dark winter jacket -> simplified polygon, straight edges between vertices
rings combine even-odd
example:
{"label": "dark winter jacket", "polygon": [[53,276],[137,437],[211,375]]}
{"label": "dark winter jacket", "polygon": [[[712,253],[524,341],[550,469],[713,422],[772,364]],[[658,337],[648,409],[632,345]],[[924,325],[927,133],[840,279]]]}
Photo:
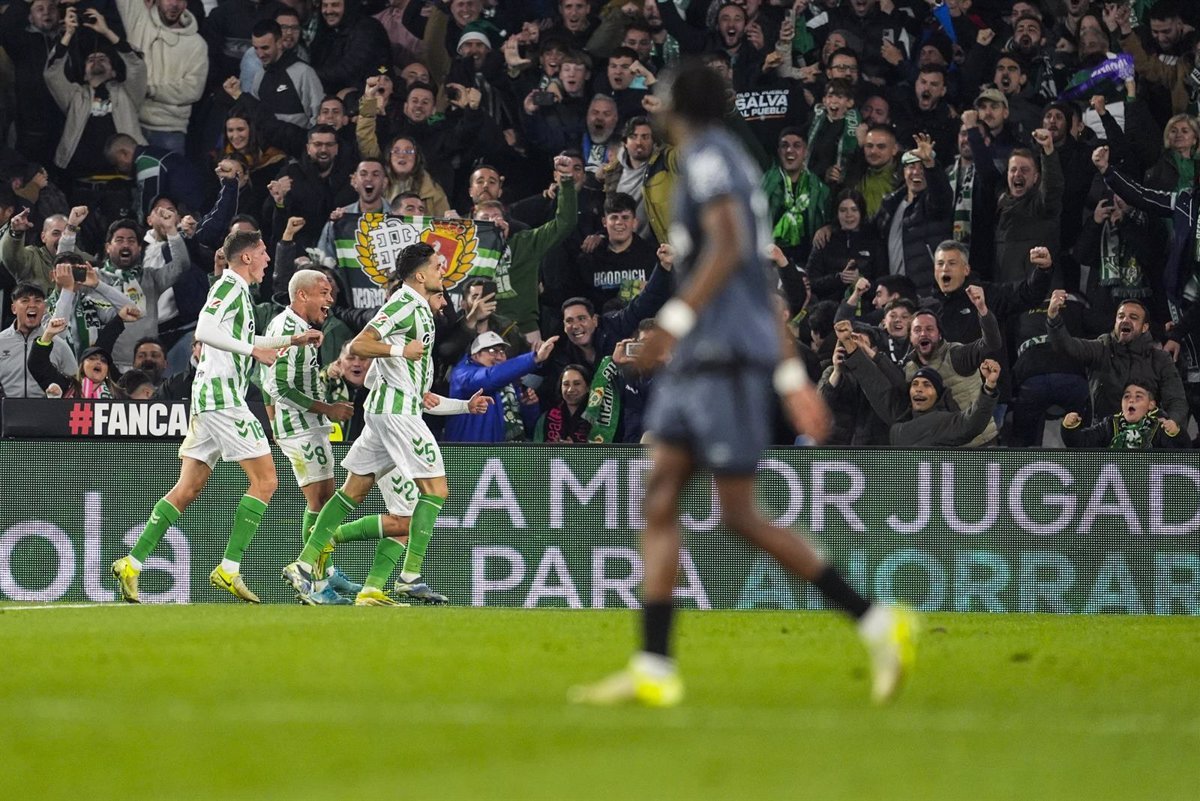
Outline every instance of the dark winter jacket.
{"label": "dark winter jacket", "polygon": [[1036,186],[1030,188],[1018,199],[1005,192],[999,199],[995,240],[996,259],[993,271],[994,280],[1005,282],[1024,280],[1029,268],[1028,253],[1034,247],[1042,246],[1049,248],[1052,254],[1057,255],[1060,242],[1061,218],[1063,203],[1064,179],[1057,151],[1047,155],[1039,151],[1040,180]]}
{"label": "dark winter jacket", "polygon": [[[920,295],[927,295],[932,291],[934,251],[941,242],[950,238],[952,231],[953,197],[945,171],[936,165],[925,170],[927,188],[905,208],[902,227],[904,258],[904,272],[915,284]],[[904,187],[886,196],[874,222],[886,252],[888,239],[894,216],[902,201],[906,199],[908,189]]]}
{"label": "dark winter jacket", "polygon": [[1143,333],[1127,344],[1121,344],[1110,333],[1088,340],[1070,337],[1060,316],[1046,319],[1049,342],[1063,355],[1080,363],[1087,369],[1095,414],[1100,417],[1118,413],[1124,389],[1131,382],[1152,390],[1164,414],[1184,427],[1189,413],[1182,380],[1171,356],[1156,346],[1149,333]]}
{"label": "dark winter jacket", "polygon": [[947,398],[939,397],[934,409],[918,413],[913,411],[907,386],[897,387],[881,372],[879,360],[888,358],[879,353],[872,362],[859,347],[847,357],[845,364],[858,381],[876,413],[889,427],[889,441],[891,445],[901,447],[957,447],[966,445],[979,436],[992,422],[992,415],[997,399],[996,392],[982,388],[977,397],[965,411],[951,411],[944,404]]}

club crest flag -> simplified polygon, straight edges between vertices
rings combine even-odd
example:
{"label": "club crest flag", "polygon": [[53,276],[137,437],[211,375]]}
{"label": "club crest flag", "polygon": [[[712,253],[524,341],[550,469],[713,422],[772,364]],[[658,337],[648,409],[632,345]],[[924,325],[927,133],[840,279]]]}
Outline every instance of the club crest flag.
{"label": "club crest flag", "polygon": [[502,234],[492,222],[421,217],[400,217],[376,213],[347,213],[333,224],[338,267],[343,271],[351,293],[351,305],[356,308],[381,307],[386,299],[386,287],[398,254],[406,247],[418,242],[428,243],[446,260],[445,289],[452,289],[469,277],[494,278],[504,244]]}

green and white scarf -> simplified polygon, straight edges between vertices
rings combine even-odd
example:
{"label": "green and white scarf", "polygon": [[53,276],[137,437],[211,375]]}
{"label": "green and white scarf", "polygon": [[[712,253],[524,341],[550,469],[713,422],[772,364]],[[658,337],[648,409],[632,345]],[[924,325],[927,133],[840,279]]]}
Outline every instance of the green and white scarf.
{"label": "green and white scarf", "polygon": [[[846,160],[853,151],[858,148],[857,130],[860,120],[856,109],[851,108],[840,122],[844,122],[845,126],[838,143],[837,157],[836,162],[837,166],[844,168]],[[823,105],[819,104],[814,108],[814,117],[806,140],[809,146],[806,156],[804,166],[807,173],[812,151],[813,142],[823,127],[828,124],[834,124],[840,121],[830,121]]]}
{"label": "green and white scarf", "polygon": [[1148,412],[1141,420],[1136,423],[1127,422],[1122,415],[1116,415],[1114,419],[1115,433],[1110,445],[1111,449],[1133,449],[1137,450],[1150,448],[1159,423],[1158,416],[1158,410],[1154,409]]}
{"label": "green and white scarf", "polygon": [[521,442],[527,439],[520,408],[520,400],[515,388],[512,384],[507,384],[500,390],[502,410],[505,428],[505,442]]}
{"label": "green and white scarf", "polygon": [[[1120,234],[1120,227],[1106,220],[1101,230],[1100,245],[1100,285],[1109,288],[1113,299],[1144,298],[1152,293],[1144,280],[1143,271],[1136,254],[1130,251]],[[1131,208],[1126,214],[1136,214]]]}
{"label": "green and white scarf", "polygon": [[969,246],[971,239],[972,199],[973,187],[976,171],[973,163],[968,164],[963,168],[961,160],[956,160],[949,172],[949,182],[955,187],[952,236],[954,240]]}
{"label": "green and white scarf", "polygon": [[801,243],[806,235],[806,214],[812,199],[810,178],[812,174],[806,170],[802,172],[797,182],[793,182],[781,168],[776,166],[768,176],[771,181],[779,180],[782,191],[783,212],[773,230],[773,236],[776,241],[785,246],[795,246]]}
{"label": "green and white scarf", "polygon": [[606,356],[600,361],[590,387],[586,407],[582,414],[583,418],[592,424],[588,440],[593,443],[610,443],[614,441],[620,416],[620,396],[614,383],[619,368],[610,356]]}

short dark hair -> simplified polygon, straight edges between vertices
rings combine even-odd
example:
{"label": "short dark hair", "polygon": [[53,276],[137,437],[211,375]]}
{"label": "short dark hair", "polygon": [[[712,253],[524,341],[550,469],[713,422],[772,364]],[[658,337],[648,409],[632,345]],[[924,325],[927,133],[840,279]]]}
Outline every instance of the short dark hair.
{"label": "short dark hair", "polygon": [[830,300],[823,300],[812,305],[807,316],[807,321],[809,328],[812,332],[824,337],[830,336],[833,332],[837,309],[837,303]]}
{"label": "short dark hair", "polygon": [[418,242],[403,248],[397,256],[392,276],[394,281],[403,281],[413,274],[429,260],[436,252],[432,246],[424,242]]}
{"label": "short dark hair", "polygon": [[311,140],[312,136],[316,134],[324,134],[336,136],[338,131],[331,125],[327,124],[317,124],[310,128],[307,133],[307,139]]}
{"label": "short dark hair", "polygon": [[861,64],[861,57],[856,51],[848,47],[840,47],[833,51],[828,58],[827,64],[832,64],[835,57],[842,56],[847,56],[853,58],[856,64]]}
{"label": "short dark hair", "polygon": [[631,195],[621,192],[613,192],[606,196],[603,209],[605,215],[623,212],[627,211],[636,215],[637,206],[637,202]]}
{"label": "short dark hair", "polygon": [[610,61],[614,58],[631,58],[634,62],[638,61],[638,55],[636,51],[631,48],[624,46],[620,46],[612,50],[608,58]]}
{"label": "short dark hair", "polygon": [[885,123],[871,123],[867,129],[866,134],[875,133],[885,133],[891,136],[895,140],[899,140],[895,129],[892,125]]}
{"label": "short dark hair", "polygon": [[278,39],[282,38],[282,27],[272,18],[258,20],[252,27],[251,32],[251,37],[261,37],[271,35]]}
{"label": "short dark hair", "polygon": [[724,118],[728,108],[728,103],[723,91],[713,91],[713,87],[721,85],[722,79],[712,68],[703,63],[688,59],[679,66],[671,84],[671,101],[670,105],[672,112],[691,123],[705,124],[718,122]]}
{"label": "short dark hair", "polygon": [[327,94],[327,95],[323,97],[319,104],[319,106],[331,101],[335,101],[342,107],[343,113],[346,113],[346,105],[343,99],[336,95]]}
{"label": "short dark hair", "polygon": [[136,237],[140,235],[140,230],[138,225],[133,219],[127,218],[121,218],[110,224],[107,230],[105,241],[107,243],[111,243],[117,232],[123,229],[129,229],[133,231]]}
{"label": "short dark hair", "polygon": [[890,274],[881,277],[876,280],[877,287],[882,287],[889,292],[900,295],[902,297],[916,300],[917,296],[916,288],[911,278],[905,275],[895,274]]}
{"label": "short dark hair", "polygon": [[28,296],[37,296],[44,300],[46,296],[45,292],[39,285],[29,282],[24,282],[17,285],[10,295],[10,301],[15,302],[15,301]]}
{"label": "short dark hair", "polygon": [[941,76],[944,82],[947,81],[947,71],[943,66],[935,64],[925,64],[920,67],[918,71],[919,74],[931,74],[935,73]]}
{"label": "short dark hair", "polygon": [[165,353],[166,349],[161,340],[155,336],[145,336],[136,341],[132,353],[136,354],[143,345],[152,344],[159,346]]}
{"label": "short dark hair", "polygon": [[261,232],[257,230],[251,231],[235,231],[226,237],[222,246],[227,262],[232,266],[243,252],[253,248],[263,241]]}
{"label": "short dark hair", "polygon": [[1117,309],[1118,310],[1125,305],[1136,305],[1142,308],[1145,317],[1145,321],[1149,322],[1151,316],[1149,307],[1147,305],[1142,299],[1130,297],[1132,298],[1125,298],[1118,304]]}
{"label": "short dark hair", "polygon": [[934,309],[926,307],[918,309],[913,315],[914,319],[919,316],[926,315],[932,317],[937,324],[939,332],[941,332],[942,328],[940,315]]}
{"label": "short dark hair", "polygon": [[436,100],[436,90],[431,84],[419,81],[417,81],[409,85],[405,94],[405,101],[407,101],[408,97],[414,92],[418,90],[428,91]]}
{"label": "short dark hair", "polygon": [[[126,396],[131,395],[134,390],[144,385],[149,385],[153,386],[153,381],[147,372],[134,368],[123,372],[116,381],[116,385],[121,392]],[[110,357],[108,360],[111,368],[112,362]]]}
{"label": "short dark hair", "polygon": [[561,312],[565,313],[566,309],[571,306],[578,305],[584,306],[591,317],[596,314],[594,303],[588,298],[580,296],[576,296],[565,300],[561,305]]}
{"label": "short dark hair", "polygon": [[788,126],[779,131],[777,138],[776,137],[777,144],[782,141],[785,136],[794,136],[799,138],[807,144],[807,135],[801,128],[793,126]]}
{"label": "short dark hair", "polygon": [[1146,382],[1135,380],[1130,380],[1125,382],[1123,389],[1123,393],[1131,387],[1136,387],[1143,390],[1147,393],[1151,400],[1157,402],[1158,398],[1156,389],[1148,384],[1151,382]]}
{"label": "short dark hair", "polygon": [[636,18],[626,23],[624,30],[624,34],[627,34],[631,31],[641,31],[653,35],[653,32],[647,22],[642,18]]}
{"label": "short dark hair", "polygon": [[301,18],[299,12],[288,6],[283,6],[274,13],[273,19],[277,20],[281,16],[293,17],[299,21]]}
{"label": "short dark hair", "polygon": [[55,257],[52,265],[57,266],[61,264],[82,265],[87,263],[86,259],[79,253],[72,251],[60,251]]}
{"label": "short dark hair", "polygon": [[249,224],[256,230],[260,229],[257,219],[250,214],[242,213],[234,216],[230,221],[230,227],[244,222]]}
{"label": "short dark hair", "polygon": [[1015,64],[1021,73],[1028,74],[1028,68],[1024,59],[1014,52],[1010,51],[1006,51],[1001,53],[997,58],[995,63],[998,65],[1000,61],[1007,59]]}
{"label": "short dark hair", "polygon": [[912,315],[916,314],[918,310],[918,306],[912,299],[905,297],[897,297],[888,302],[883,309],[885,313],[897,308],[904,308]]}
{"label": "short dark hair", "polygon": [[853,85],[848,79],[840,78],[834,78],[827,82],[824,95],[832,94],[836,96],[852,99],[854,98],[854,90]]}

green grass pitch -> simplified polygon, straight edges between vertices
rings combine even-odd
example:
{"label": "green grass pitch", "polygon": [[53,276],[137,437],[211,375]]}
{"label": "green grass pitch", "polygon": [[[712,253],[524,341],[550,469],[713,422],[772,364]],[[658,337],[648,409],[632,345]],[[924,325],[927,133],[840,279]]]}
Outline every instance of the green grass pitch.
{"label": "green grass pitch", "polygon": [[251,608],[216,605],[27,610],[0,606],[0,745],[5,797],[27,799],[255,799],[706,799],[1189,799],[1200,797],[1200,621],[1184,618],[945,614],[927,616],[915,677],[897,703],[884,709],[869,706],[864,654],[850,626],[828,613],[711,612],[682,614],[676,644],[689,695],[683,706],[669,710],[576,708],[564,702],[570,684],[598,678],[623,662],[635,640],[635,613],[447,608],[367,609]]}

